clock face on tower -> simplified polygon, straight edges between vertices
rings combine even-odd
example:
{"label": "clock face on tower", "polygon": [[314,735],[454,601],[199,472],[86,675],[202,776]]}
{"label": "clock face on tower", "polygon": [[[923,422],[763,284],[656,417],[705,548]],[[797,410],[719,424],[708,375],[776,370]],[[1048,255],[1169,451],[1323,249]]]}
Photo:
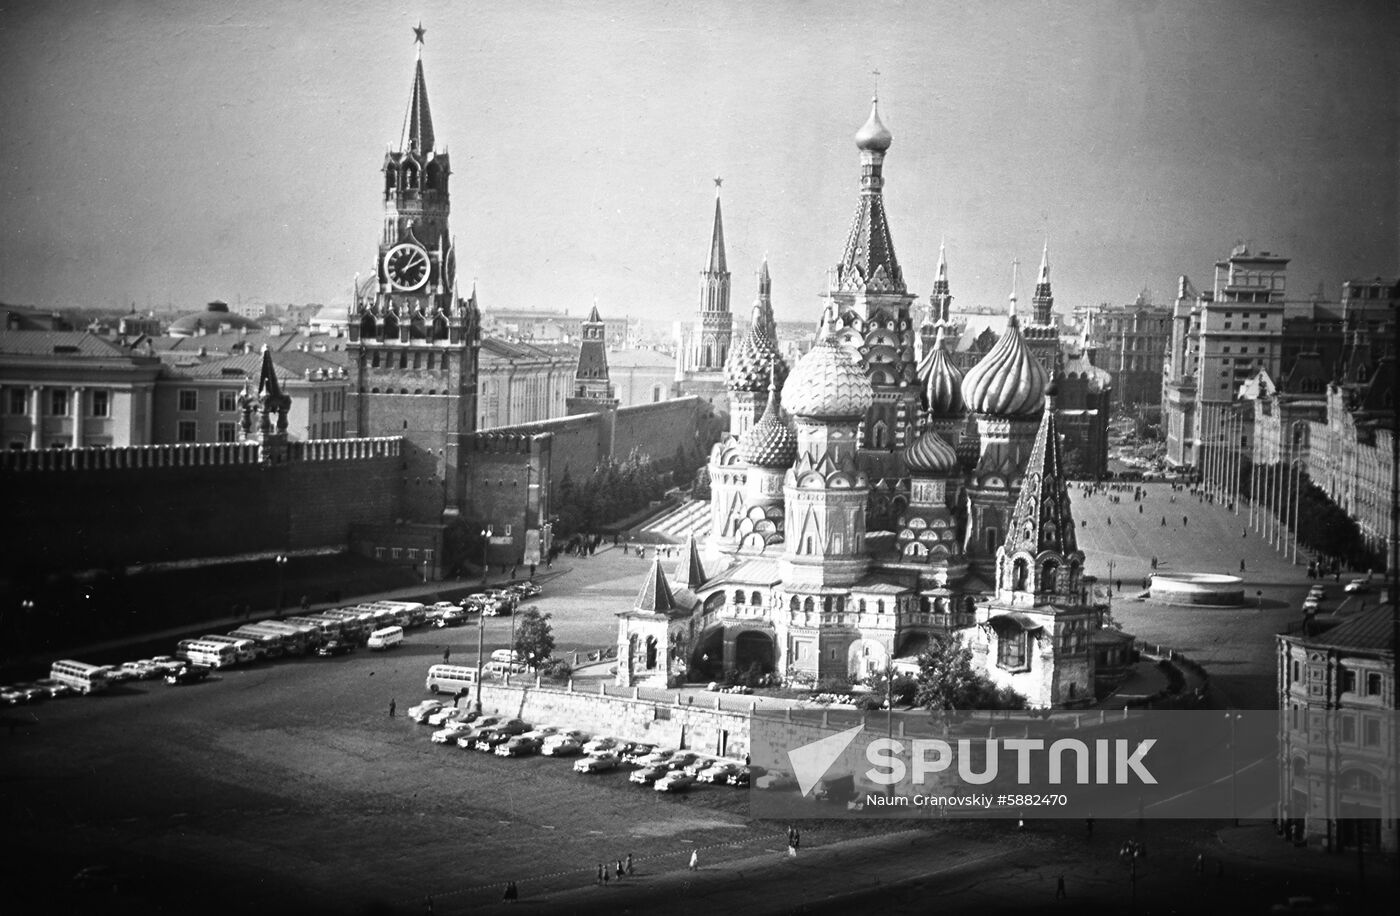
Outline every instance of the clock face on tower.
{"label": "clock face on tower", "polygon": [[411,291],[423,286],[428,277],[429,267],[429,259],[426,250],[414,244],[406,243],[395,246],[385,254],[384,262],[385,272],[391,284],[398,290]]}

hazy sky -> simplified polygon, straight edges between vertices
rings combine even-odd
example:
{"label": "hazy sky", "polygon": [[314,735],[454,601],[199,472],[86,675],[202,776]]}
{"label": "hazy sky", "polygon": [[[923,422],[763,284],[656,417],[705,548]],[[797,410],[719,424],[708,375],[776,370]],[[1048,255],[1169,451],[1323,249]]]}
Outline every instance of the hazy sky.
{"label": "hazy sky", "polygon": [[1345,277],[1400,273],[1397,86],[1400,3],[1266,0],[846,2],[330,2],[19,0],[0,10],[0,301],[48,306],[198,305],[208,299],[345,302],[354,274],[372,271],[379,231],[382,152],[399,140],[412,77],[414,22],[428,27],[423,55],[438,143],[453,154],[452,219],[462,271],[477,277],[484,306],[586,309],[595,295],[604,315],[691,316],[707,252],[715,175],[721,175],[735,312],[746,321],[759,259],[769,256],[779,318],[816,320],[827,268],[838,261],[858,195],[859,165],[851,134],[866,120],[876,67],[883,116],[895,139],[886,162],[886,198],[896,249],[912,292],[928,297],[940,239],[945,237],[956,304],[1004,304],[1014,256],[1023,260],[1023,300],[1048,231],[1058,308],[1131,299],[1144,285],[1166,302],[1182,272],[1208,288],[1213,261],[1239,240],[1291,257],[1289,289],[1301,297],[1323,282],[1332,297]]}

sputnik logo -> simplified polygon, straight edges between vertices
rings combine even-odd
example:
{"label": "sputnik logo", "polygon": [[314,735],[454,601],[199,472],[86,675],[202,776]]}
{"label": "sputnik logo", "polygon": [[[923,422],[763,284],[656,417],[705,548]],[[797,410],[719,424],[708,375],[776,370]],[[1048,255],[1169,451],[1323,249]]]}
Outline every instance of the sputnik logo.
{"label": "sputnik logo", "polygon": [[802,795],[807,796],[855,738],[865,728],[863,723],[854,727],[788,751],[788,758]]}

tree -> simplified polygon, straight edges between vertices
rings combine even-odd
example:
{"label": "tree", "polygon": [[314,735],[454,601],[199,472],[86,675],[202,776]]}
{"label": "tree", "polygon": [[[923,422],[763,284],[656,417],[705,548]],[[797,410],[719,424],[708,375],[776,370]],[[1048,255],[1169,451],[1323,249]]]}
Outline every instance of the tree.
{"label": "tree", "polygon": [[550,622],[552,615],[548,613],[541,613],[536,606],[531,606],[518,614],[515,630],[515,638],[513,648],[518,657],[522,659],[532,668],[538,668],[551,657],[555,644]]}
{"label": "tree", "polygon": [[972,666],[972,651],[954,640],[938,641],[919,658],[920,669],[915,696],[916,705],[932,710],[1022,709],[1027,705],[1025,699],[1009,688],[999,688]]}

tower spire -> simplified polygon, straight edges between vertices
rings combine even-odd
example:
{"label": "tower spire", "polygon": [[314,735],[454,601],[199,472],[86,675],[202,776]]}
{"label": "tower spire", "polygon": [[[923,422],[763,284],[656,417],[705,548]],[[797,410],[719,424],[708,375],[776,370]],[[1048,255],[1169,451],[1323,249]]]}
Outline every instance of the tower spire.
{"label": "tower spire", "polygon": [[950,320],[950,309],[952,298],[948,278],[945,242],[941,239],[940,244],[935,283],[929,299],[931,308],[930,316],[933,323],[939,325],[947,324]]}
{"label": "tower spire", "polygon": [[710,253],[708,271],[718,273],[727,272],[727,265],[724,241],[720,193],[723,178],[717,177],[714,180],[716,188],[715,210]]}
{"label": "tower spire", "polygon": [[416,56],[415,71],[409,106],[406,116],[404,133],[401,139],[401,149],[424,155],[433,152],[435,140],[421,57],[421,52],[424,40],[423,36],[426,30],[420,25],[414,28]]}
{"label": "tower spire", "polygon": [[1008,312],[1011,323],[1018,323],[1017,312],[1017,304],[1019,280],[1019,258],[1013,258],[1013,279],[1011,291],[1009,298],[1009,310]]}
{"label": "tower spire", "polygon": [[1033,298],[1033,312],[1032,323],[1039,326],[1048,326],[1053,323],[1052,312],[1054,300],[1050,280],[1050,267],[1048,253],[1048,235],[1045,241]]}

